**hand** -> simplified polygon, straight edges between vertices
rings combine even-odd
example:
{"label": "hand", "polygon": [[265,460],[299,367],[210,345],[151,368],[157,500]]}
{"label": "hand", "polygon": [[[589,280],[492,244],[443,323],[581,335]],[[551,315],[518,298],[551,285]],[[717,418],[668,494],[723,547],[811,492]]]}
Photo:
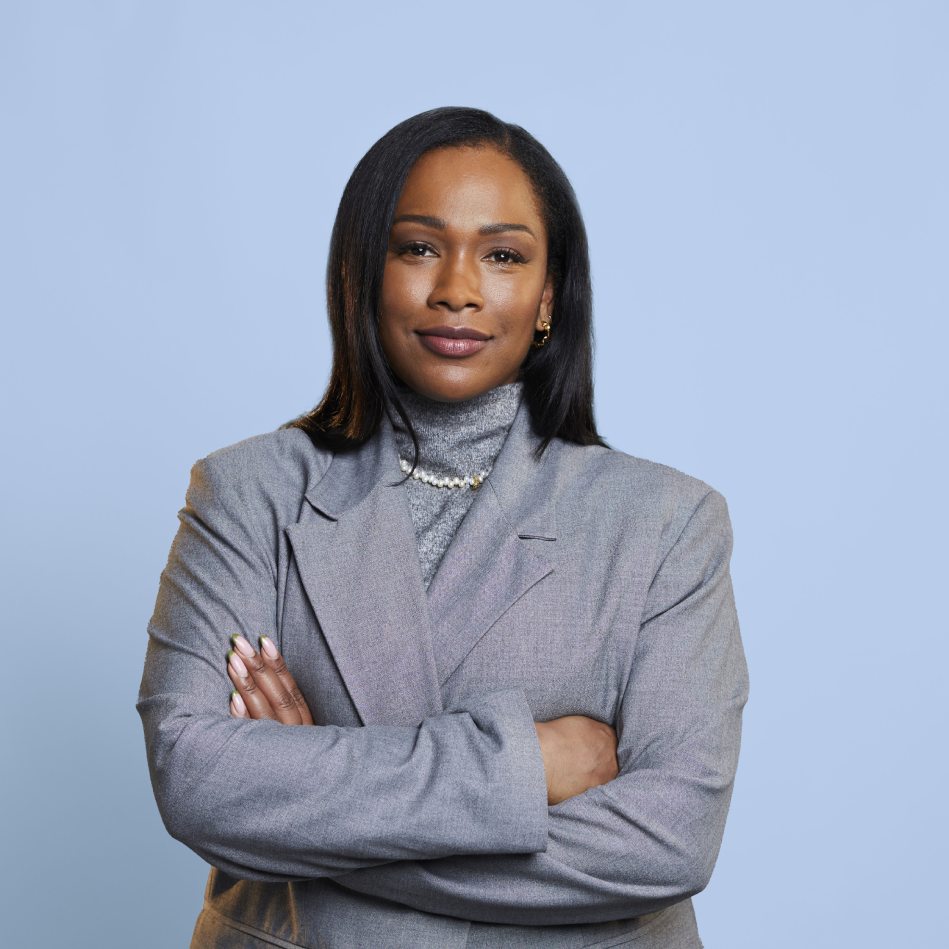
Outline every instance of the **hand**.
{"label": "hand", "polygon": [[261,651],[257,654],[246,638],[235,633],[231,638],[234,648],[227,653],[227,670],[236,691],[231,694],[230,712],[233,717],[256,719],[272,719],[285,724],[313,725],[314,721],[306,702],[273,642],[266,636],[260,636]]}
{"label": "hand", "polygon": [[616,754],[617,737],[613,727],[583,715],[571,715],[545,722],[535,722],[546,774],[549,805],[554,805],[594,787],[608,782],[617,777],[619,770]]}

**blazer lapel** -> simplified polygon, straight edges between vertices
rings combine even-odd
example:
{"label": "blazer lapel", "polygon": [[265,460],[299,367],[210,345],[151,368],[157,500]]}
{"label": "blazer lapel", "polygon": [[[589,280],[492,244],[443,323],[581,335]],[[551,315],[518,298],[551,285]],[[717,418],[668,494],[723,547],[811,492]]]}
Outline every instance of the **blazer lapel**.
{"label": "blazer lapel", "polygon": [[538,462],[531,453],[539,440],[532,430],[527,405],[522,402],[498,458],[456,533],[428,589],[428,606],[432,621],[438,683],[443,685],[480,639],[517,600],[554,569],[551,542],[556,540],[555,514],[551,496],[558,444],[555,439]]}
{"label": "blazer lapel", "polygon": [[306,593],[363,724],[416,724],[443,709],[436,673],[427,600],[422,582],[414,529],[390,423],[384,418],[378,433],[356,451],[335,454],[322,479],[309,489],[299,523],[286,528]]}

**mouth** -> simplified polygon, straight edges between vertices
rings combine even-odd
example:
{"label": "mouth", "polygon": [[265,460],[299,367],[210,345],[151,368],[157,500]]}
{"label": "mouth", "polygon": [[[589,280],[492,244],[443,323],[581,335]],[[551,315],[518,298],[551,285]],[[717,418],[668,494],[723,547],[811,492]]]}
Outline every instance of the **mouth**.
{"label": "mouth", "polygon": [[432,327],[416,331],[420,338],[422,345],[435,354],[452,358],[466,357],[480,351],[490,339],[490,335],[470,327],[454,327],[445,325]]}

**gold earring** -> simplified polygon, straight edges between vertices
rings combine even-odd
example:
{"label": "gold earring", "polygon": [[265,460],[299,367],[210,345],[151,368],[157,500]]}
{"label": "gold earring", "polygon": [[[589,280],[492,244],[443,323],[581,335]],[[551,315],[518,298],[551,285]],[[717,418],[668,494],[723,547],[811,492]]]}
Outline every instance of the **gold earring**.
{"label": "gold earring", "polygon": [[542,322],[543,334],[539,339],[535,339],[531,344],[533,348],[542,348],[549,340],[551,333],[551,325],[549,321],[545,320]]}

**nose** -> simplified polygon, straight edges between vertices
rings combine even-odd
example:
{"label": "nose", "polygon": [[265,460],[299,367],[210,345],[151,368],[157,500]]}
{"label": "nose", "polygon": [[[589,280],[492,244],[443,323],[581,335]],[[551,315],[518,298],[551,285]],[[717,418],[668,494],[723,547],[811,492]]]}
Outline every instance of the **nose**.
{"label": "nose", "polygon": [[454,312],[462,312],[467,309],[479,312],[484,307],[480,287],[480,273],[476,261],[470,260],[467,255],[446,255],[435,271],[436,276],[428,300],[429,306],[433,308],[444,308]]}

